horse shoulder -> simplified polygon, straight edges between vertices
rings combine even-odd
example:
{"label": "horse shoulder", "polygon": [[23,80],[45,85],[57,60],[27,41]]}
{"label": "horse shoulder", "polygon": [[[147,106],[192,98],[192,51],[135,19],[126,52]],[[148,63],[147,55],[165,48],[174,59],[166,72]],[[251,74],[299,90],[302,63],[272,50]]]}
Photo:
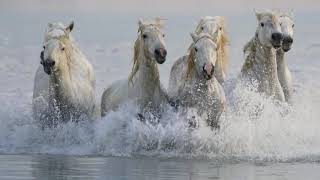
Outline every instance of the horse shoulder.
{"label": "horse shoulder", "polygon": [[119,106],[127,100],[129,99],[129,89],[128,82],[123,80],[119,81],[118,81],[110,85],[103,93],[101,99],[101,106],[100,110],[101,112],[101,116],[105,116],[107,113],[108,112],[112,110],[116,110]]}
{"label": "horse shoulder", "polygon": [[247,42],[244,47],[243,51],[245,60],[241,70],[242,74],[248,74],[251,69],[254,63],[254,45],[252,41],[252,40],[248,42]]}
{"label": "horse shoulder", "polygon": [[89,61],[87,66],[88,68],[88,77],[91,85],[95,90],[96,84],[96,79],[94,69],[91,63]]}

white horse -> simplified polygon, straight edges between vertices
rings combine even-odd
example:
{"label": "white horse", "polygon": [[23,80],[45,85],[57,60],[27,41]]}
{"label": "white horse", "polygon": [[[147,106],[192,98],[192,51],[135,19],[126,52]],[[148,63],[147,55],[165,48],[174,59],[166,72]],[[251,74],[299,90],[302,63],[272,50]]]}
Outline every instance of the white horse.
{"label": "white horse", "polygon": [[134,45],[134,57],[133,68],[128,80],[117,81],[105,90],[102,96],[101,103],[101,115],[104,116],[111,111],[115,111],[120,106],[130,101],[137,103],[142,113],[147,112],[151,112],[155,113],[159,112],[161,106],[166,102],[168,102],[168,98],[166,92],[161,86],[157,64],[162,64],[165,62],[167,53],[164,41],[164,35],[161,30],[163,23],[159,18],[154,21],[144,22],[141,20],[139,21],[138,36]]}
{"label": "white horse", "polygon": [[277,49],[277,65],[278,77],[284,93],[286,102],[291,103],[292,103],[292,78],[291,73],[287,65],[286,61],[284,57],[285,53],[289,51],[291,48],[293,41],[293,37],[294,29],[293,31],[294,26],[293,17],[293,13],[291,12],[289,13],[281,13],[279,19],[282,35],[283,33],[284,39],[283,37],[282,48]]}
{"label": "white horse", "polygon": [[208,125],[214,128],[219,128],[219,119],[225,108],[225,95],[222,87],[213,74],[214,74],[215,66],[218,56],[218,46],[216,43],[216,39],[209,34],[205,33],[198,34],[191,34],[193,41],[189,49],[189,54],[178,59],[172,67],[170,75],[170,83],[169,94],[173,100],[177,101],[184,107],[192,107],[197,109],[200,116],[205,115],[206,120]]}
{"label": "white horse", "polygon": [[73,120],[79,120],[80,117],[92,119],[96,115],[95,100],[95,77],[92,65],[88,61],[75,44],[70,33],[74,26],[73,21],[69,26],[65,26],[61,23],[49,23],[45,35],[43,50],[40,55],[41,60],[41,64],[43,67],[39,66],[34,80],[33,103],[33,114],[35,119],[41,121],[44,126],[48,125],[49,126],[55,125],[59,122]]}
{"label": "white horse", "polygon": [[280,26],[279,17],[275,14],[271,12],[256,12],[256,16],[258,21],[258,26],[256,30],[255,36],[246,44],[244,48],[245,58],[245,62],[242,68],[241,73],[241,78],[251,85],[256,86],[258,91],[262,93],[268,97],[272,97],[280,101],[285,101],[284,94],[279,81],[277,72],[276,49],[281,47],[283,37]]}
{"label": "white horse", "polygon": [[215,66],[214,76],[219,82],[221,85],[226,79],[226,74],[227,68],[229,61],[229,37],[227,31],[226,32],[225,18],[221,16],[216,16],[212,17],[210,16],[206,16],[202,18],[201,19],[196,28],[195,33],[199,35],[201,33],[207,33],[211,35],[215,41],[218,47],[217,52],[217,60]]}

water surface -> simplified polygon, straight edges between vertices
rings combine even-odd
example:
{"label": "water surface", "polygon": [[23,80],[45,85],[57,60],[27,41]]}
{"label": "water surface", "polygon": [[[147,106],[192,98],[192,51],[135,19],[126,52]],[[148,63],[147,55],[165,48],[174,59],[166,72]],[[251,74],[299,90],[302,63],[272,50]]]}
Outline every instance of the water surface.
{"label": "water surface", "polygon": [[[134,105],[129,104],[101,119],[94,122],[68,123],[52,129],[42,130],[33,119],[31,109],[33,78],[40,61],[39,56],[42,46],[43,33],[48,22],[59,20],[65,23],[75,20],[75,29],[73,33],[80,47],[93,65],[95,69],[97,80],[97,101],[99,102],[103,90],[115,80],[126,78],[131,70],[133,43],[137,35],[137,20],[142,14],[121,15],[117,14],[45,13],[33,13],[1,12],[0,17],[0,100],[1,104],[0,113],[0,179],[129,179],[280,179],[319,179],[320,143],[320,109],[320,60],[319,38],[320,26],[318,22],[319,13],[296,12],[294,47],[287,55],[289,67],[293,74],[294,92],[293,106],[275,105],[271,100],[241,88],[236,88],[233,95],[227,96],[231,103],[235,99],[242,100],[237,103],[238,111],[230,107],[223,117],[220,132],[213,132],[205,126],[191,132],[187,129],[184,116],[169,109],[162,118],[160,124],[155,126],[138,122],[135,115],[137,110]],[[167,15],[168,20],[165,30],[168,49],[168,59],[164,64],[159,66],[162,83],[167,86],[171,66],[177,58],[185,54],[191,40],[189,33],[193,31],[199,17],[207,14],[198,13],[189,16]],[[231,62],[228,74],[228,82],[237,77],[243,62],[242,46],[254,35],[256,21],[253,12],[231,13],[225,12],[231,39]],[[255,112],[258,105],[264,109],[258,118],[252,119],[250,115]]]}

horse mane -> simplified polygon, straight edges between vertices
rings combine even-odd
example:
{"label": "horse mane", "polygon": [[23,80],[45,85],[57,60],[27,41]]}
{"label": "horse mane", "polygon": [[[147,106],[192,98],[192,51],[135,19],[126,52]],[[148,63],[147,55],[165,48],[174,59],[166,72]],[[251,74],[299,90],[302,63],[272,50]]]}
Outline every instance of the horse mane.
{"label": "horse mane", "polygon": [[139,69],[140,64],[139,55],[141,39],[142,38],[138,37],[135,42],[134,45],[134,52],[133,63],[132,70],[129,76],[129,82],[132,82],[133,78]]}
{"label": "horse mane", "polygon": [[281,16],[277,13],[272,11],[267,11],[259,14],[261,15],[259,16],[263,17],[267,16],[268,17],[272,20],[273,23],[276,23],[278,21],[278,17]]}
{"label": "horse mane", "polygon": [[[57,40],[64,45],[65,63],[63,63],[67,66],[65,67],[68,71],[69,76],[70,74],[70,78],[72,78],[71,72],[72,66],[73,68],[72,63],[77,61],[74,60],[76,59],[80,59],[78,57],[74,57],[78,55],[83,56],[81,52],[76,45],[75,45],[72,37],[71,34],[67,33],[63,34],[51,34],[52,31],[49,31],[47,35],[46,33],[46,39],[44,40],[48,41],[52,39],[56,39]],[[62,28],[61,30],[63,30]]]}
{"label": "horse mane", "polygon": [[194,44],[195,43],[192,43],[189,48],[188,51],[189,53],[187,57],[188,66],[187,67],[186,77],[187,79],[191,78],[191,76],[194,71],[195,64],[194,62],[195,56],[195,52],[194,48],[192,48]]}
{"label": "horse mane", "polygon": [[251,40],[246,43],[243,49],[243,52],[245,57],[245,61],[241,70],[242,71],[246,71],[246,70],[251,68],[254,63],[254,58],[253,58],[255,54],[255,49],[257,45],[256,42],[257,44],[257,36],[255,35]]}
{"label": "horse mane", "polygon": [[226,72],[229,64],[229,48],[230,42],[229,35],[226,30],[226,27],[225,18],[221,17],[221,24],[222,32],[221,36],[220,41],[221,42],[217,43],[219,47],[218,48],[218,61],[221,61],[223,71]]}
{"label": "horse mane", "polygon": [[293,15],[292,15],[285,13],[278,13],[279,15],[279,17],[287,17],[291,20],[293,21]]}
{"label": "horse mane", "polygon": [[[68,70],[69,73],[71,73],[71,66],[72,68],[71,64],[73,60],[72,56],[74,56],[74,51],[76,51],[77,50],[70,39],[68,38],[70,37],[62,36],[63,37],[59,38],[60,42],[62,42],[64,45],[64,50],[66,59],[66,63]],[[71,74],[70,77],[72,77]]]}

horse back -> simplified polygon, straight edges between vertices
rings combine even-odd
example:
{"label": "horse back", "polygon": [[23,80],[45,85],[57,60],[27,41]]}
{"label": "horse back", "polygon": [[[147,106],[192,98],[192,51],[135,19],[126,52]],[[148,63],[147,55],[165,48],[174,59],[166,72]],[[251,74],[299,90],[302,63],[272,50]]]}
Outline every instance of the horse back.
{"label": "horse back", "polygon": [[128,94],[129,89],[128,85],[128,81],[123,80],[115,82],[104,91],[101,98],[101,116],[105,116],[109,111],[114,111],[129,98],[129,92]]}
{"label": "horse back", "polygon": [[169,82],[168,91],[169,96],[173,97],[178,95],[178,92],[182,84],[181,83],[185,81],[184,79],[186,76],[187,67],[188,63],[187,60],[187,56],[182,56],[184,57],[180,57],[173,65],[171,69]]}

